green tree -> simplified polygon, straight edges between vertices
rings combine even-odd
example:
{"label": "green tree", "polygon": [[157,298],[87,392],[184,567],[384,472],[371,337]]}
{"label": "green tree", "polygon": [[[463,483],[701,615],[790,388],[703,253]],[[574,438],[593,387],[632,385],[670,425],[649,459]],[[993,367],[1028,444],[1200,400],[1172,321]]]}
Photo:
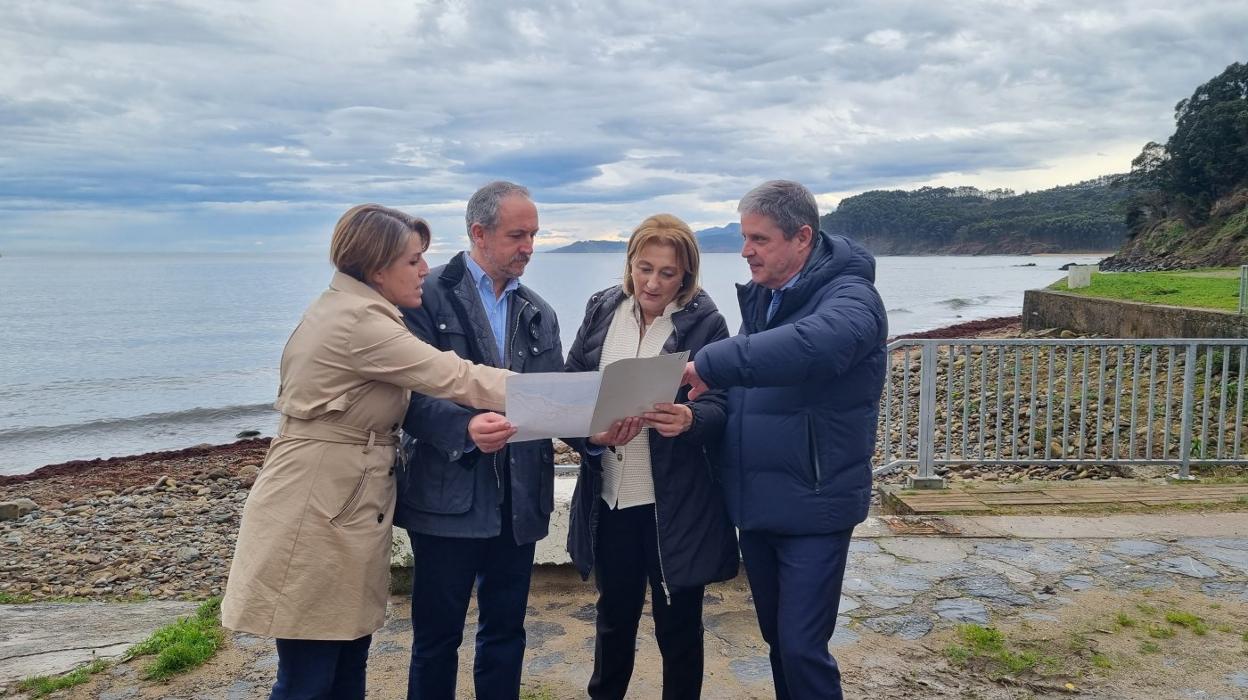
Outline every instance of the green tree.
{"label": "green tree", "polygon": [[1146,192],[1128,207],[1128,224],[1134,228],[1158,214],[1173,214],[1174,205],[1178,205],[1179,213],[1189,213],[1196,223],[1205,219],[1213,203],[1239,186],[1248,182],[1248,64],[1236,62],[1227,67],[1222,73],[1198,87],[1190,97],[1179,102],[1175,108],[1176,130],[1163,146],[1150,141],[1132,163],[1132,176],[1148,190],[1155,190],[1167,196],[1158,199],[1155,192]]}

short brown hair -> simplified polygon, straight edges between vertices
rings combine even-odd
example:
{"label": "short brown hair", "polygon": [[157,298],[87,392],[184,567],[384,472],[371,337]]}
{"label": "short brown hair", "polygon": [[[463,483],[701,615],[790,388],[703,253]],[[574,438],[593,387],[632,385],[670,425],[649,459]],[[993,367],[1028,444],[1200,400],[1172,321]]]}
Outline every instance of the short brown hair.
{"label": "short brown hair", "polygon": [[631,274],[631,265],[636,255],[647,245],[651,243],[669,245],[674,248],[677,263],[684,271],[681,288],[676,298],[677,304],[682,307],[689,303],[700,289],[698,282],[700,263],[700,254],[695,235],[690,227],[678,217],[668,214],[656,214],[645,219],[633,232],[628,243],[623,290],[630,296],[635,294]]}
{"label": "short brown hair", "polygon": [[362,204],[351,208],[340,218],[335,227],[331,244],[330,258],[337,270],[365,283],[372,274],[386,267],[403,255],[410,237],[414,233],[420,236],[426,250],[430,244],[431,232],[426,221],[401,211],[376,204]]}

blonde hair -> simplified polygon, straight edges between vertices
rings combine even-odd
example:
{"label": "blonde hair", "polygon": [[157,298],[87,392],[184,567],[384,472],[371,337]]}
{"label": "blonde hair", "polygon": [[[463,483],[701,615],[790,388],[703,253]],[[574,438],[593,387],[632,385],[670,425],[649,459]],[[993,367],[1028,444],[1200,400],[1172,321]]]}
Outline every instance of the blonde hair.
{"label": "blonde hair", "polygon": [[684,273],[681,287],[676,298],[677,304],[682,307],[689,303],[700,290],[698,283],[700,260],[700,254],[695,235],[690,227],[678,217],[668,214],[656,214],[645,219],[633,232],[628,242],[623,289],[630,297],[635,294],[631,273],[633,260],[646,245],[653,243],[673,246],[677,263]]}
{"label": "blonde hair", "polygon": [[419,234],[426,250],[430,244],[431,230],[424,220],[401,211],[376,204],[362,204],[351,208],[340,218],[335,227],[331,243],[330,258],[337,270],[367,284],[372,274],[388,266],[403,255],[412,234]]}

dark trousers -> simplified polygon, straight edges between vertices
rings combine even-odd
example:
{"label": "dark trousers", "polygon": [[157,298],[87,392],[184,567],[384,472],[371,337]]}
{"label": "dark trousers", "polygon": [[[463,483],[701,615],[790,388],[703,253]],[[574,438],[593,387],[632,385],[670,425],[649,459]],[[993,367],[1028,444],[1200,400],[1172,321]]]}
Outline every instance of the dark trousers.
{"label": "dark trousers", "polygon": [[664,700],[688,700],[700,697],[703,674],[703,636],[702,617],[703,587],[671,589],[669,601],[663,590],[657,538],[654,505],[612,510],[600,502],[595,566],[595,581],[598,592],[594,668],[588,687],[588,695],[596,700],[624,698],[633,671],[638,626],[644,602],[647,581],[650,588],[656,638],[662,657]]}
{"label": "dark trousers", "polygon": [[517,545],[512,534],[510,504],[504,501],[501,534],[490,538],[459,538],[424,535],[409,530],[414,556],[414,571],[412,589],[412,615],[413,637],[407,697],[411,700],[454,700],[458,668],[458,649],[462,641],[465,618],[475,581],[479,608],[474,665],[475,697],[481,700],[516,700],[519,696],[523,657],[526,641],[524,623],[536,544]]}
{"label": "dark trousers", "polygon": [[279,661],[276,681],[269,700],[361,700],[365,697],[366,665],[371,639],[369,635],[350,641],[336,641],[277,639],[276,644]]}
{"label": "dark trousers", "polygon": [[835,626],[852,529],[836,533],[805,536],[790,536],[754,531],[741,531],[739,539],[761,632],[769,648],[777,700],[842,699],[839,667],[827,648]]}

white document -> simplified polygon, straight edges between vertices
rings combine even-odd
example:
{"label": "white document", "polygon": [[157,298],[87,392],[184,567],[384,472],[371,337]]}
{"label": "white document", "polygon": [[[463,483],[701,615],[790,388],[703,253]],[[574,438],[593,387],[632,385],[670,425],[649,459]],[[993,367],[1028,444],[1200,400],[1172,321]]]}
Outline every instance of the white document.
{"label": "white document", "polygon": [[506,417],[519,431],[509,442],[562,437],[584,437],[606,430],[612,422],[651,410],[654,404],[673,401],[678,391],[688,352],[647,358],[629,358],[612,363],[600,372],[515,374],[506,380]]}
{"label": "white document", "polygon": [[[654,404],[673,402],[680,387],[680,383],[687,360],[688,351],[648,358],[627,358],[609,364],[602,372],[601,386],[587,436],[607,430],[613,422],[653,410]],[[566,437],[584,437],[580,435],[570,435]]]}
{"label": "white document", "polygon": [[509,442],[558,437],[584,437],[590,435],[589,428],[600,388],[601,372],[584,372],[580,373],[544,373],[514,374],[506,379],[506,418],[519,429]]}

